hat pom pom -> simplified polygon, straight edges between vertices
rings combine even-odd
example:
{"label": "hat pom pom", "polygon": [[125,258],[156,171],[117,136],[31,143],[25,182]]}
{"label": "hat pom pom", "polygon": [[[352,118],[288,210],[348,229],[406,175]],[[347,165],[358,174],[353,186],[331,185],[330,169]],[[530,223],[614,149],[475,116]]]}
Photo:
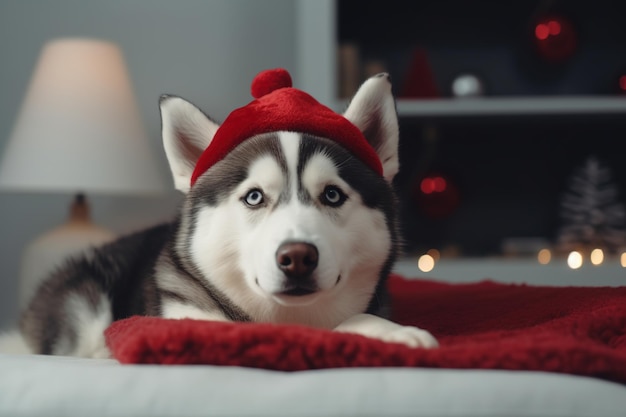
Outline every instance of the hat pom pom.
{"label": "hat pom pom", "polygon": [[292,87],[292,80],[290,74],[284,69],[278,68],[263,71],[258,74],[254,79],[251,86],[251,93],[254,98],[257,99],[278,89],[283,88]]}

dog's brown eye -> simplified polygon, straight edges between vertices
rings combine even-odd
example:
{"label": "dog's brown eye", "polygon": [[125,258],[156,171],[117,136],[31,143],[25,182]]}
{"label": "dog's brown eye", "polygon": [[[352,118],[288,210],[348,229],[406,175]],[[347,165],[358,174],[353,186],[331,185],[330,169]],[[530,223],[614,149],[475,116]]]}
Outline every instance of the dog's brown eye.
{"label": "dog's brown eye", "polygon": [[264,202],[264,195],[262,191],[258,189],[252,189],[245,195],[244,199],[243,199],[246,205],[250,207],[254,207],[258,206]]}
{"label": "dog's brown eye", "polygon": [[339,207],[344,203],[347,198],[345,194],[336,186],[326,186],[320,198],[321,202],[326,205],[333,207]]}

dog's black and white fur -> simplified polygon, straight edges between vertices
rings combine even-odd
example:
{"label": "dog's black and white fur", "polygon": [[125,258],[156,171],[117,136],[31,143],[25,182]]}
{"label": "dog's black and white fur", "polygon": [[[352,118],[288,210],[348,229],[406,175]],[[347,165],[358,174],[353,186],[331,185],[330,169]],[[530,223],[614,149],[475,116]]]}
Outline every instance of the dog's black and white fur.
{"label": "dog's black and white fur", "polygon": [[211,320],[292,323],[356,333],[413,346],[436,347],[436,340],[426,331],[413,327],[401,326],[384,319],[385,281],[398,252],[397,216],[391,182],[398,169],[398,123],[388,75],[382,74],[365,81],[343,115],[360,129],[379,155],[384,171],[383,178],[332,140],[295,132],[274,132],[249,138],[200,176],[192,188],[189,180],[199,155],[209,144],[219,126],[189,102],[175,96],[162,96],[161,107],[163,141],[176,188],[187,195],[174,222],[119,239],[84,257],[70,261],[43,283],[20,319],[22,346],[32,353],[102,357],[108,356],[102,332],[112,322],[135,314]]}

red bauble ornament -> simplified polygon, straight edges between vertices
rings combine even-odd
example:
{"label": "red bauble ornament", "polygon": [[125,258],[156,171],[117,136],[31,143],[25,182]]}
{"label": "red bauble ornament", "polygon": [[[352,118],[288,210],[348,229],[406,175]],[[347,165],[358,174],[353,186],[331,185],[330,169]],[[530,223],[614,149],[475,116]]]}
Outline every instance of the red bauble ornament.
{"label": "red bauble ornament", "polygon": [[413,197],[419,209],[429,217],[435,219],[439,219],[447,217],[455,211],[460,202],[460,198],[458,189],[450,179],[443,175],[437,174],[430,174],[416,181],[413,188]]}
{"label": "red bauble ornament", "polygon": [[571,58],[576,51],[577,47],[577,35],[573,24],[568,20],[561,16],[550,16],[539,19],[535,24],[533,35],[538,54],[547,61],[553,63],[560,63]]}

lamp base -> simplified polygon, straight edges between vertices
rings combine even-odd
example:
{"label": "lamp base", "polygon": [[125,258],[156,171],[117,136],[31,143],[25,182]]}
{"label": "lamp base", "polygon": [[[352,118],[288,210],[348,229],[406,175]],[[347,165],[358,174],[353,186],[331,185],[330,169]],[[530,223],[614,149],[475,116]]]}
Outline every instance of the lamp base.
{"label": "lamp base", "polygon": [[111,232],[94,224],[90,219],[89,206],[83,194],[77,194],[70,207],[70,215],[68,221],[63,225],[43,234],[27,246],[22,257],[19,287],[19,305],[20,311],[25,308],[41,283],[56,268],[60,267],[69,257],[78,255],[89,249],[102,245],[113,240],[116,236]]}

